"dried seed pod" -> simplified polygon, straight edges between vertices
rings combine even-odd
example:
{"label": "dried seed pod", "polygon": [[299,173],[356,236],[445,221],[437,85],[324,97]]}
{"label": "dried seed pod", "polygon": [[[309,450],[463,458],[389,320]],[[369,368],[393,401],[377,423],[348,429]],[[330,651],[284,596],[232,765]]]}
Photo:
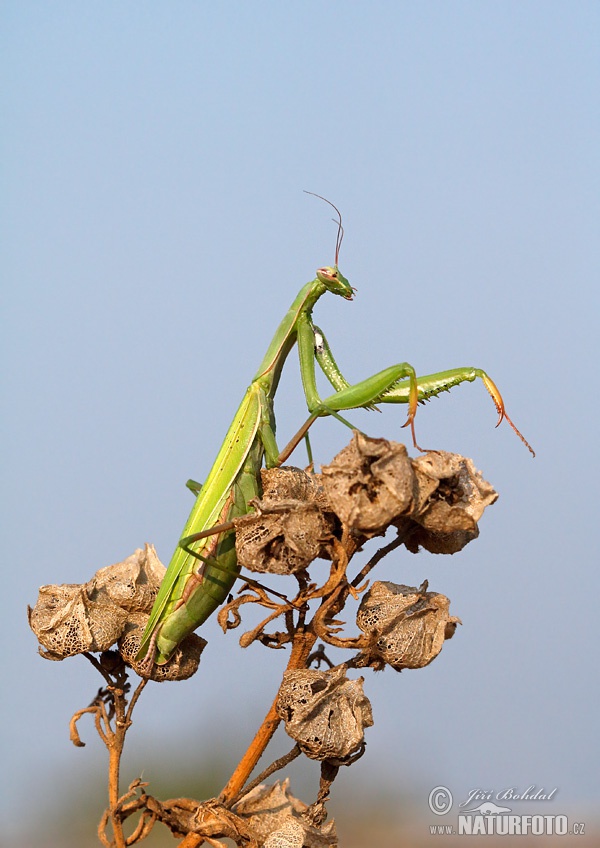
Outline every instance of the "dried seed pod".
{"label": "dried seed pod", "polygon": [[305,829],[299,820],[289,816],[282,824],[278,830],[271,832],[264,843],[264,848],[303,848],[304,843]]}
{"label": "dried seed pod", "polygon": [[328,500],[335,505],[335,511],[345,525],[356,532],[369,536],[383,532],[393,520],[407,511],[412,503],[414,479],[411,463],[404,445],[382,439],[370,438],[356,431],[349,445],[336,456],[331,464],[322,468],[321,478]]}
{"label": "dried seed pod", "polygon": [[39,652],[42,657],[52,660],[59,660],[87,651],[105,651],[118,639],[127,615],[113,603],[107,608],[94,610],[86,591],[86,586],[78,584],[43,585],[39,590],[38,599],[34,608],[28,607],[29,623],[41,646]]}
{"label": "dried seed pod", "polygon": [[406,537],[405,546],[415,554],[420,546],[433,553],[455,553],[479,535],[477,523],[486,507],[494,503],[499,496],[490,484],[485,480],[469,458],[442,451],[432,451],[412,461],[416,481],[414,502],[409,517],[402,517],[394,523]]}
{"label": "dried seed pod", "polygon": [[264,491],[262,500],[252,501],[256,511],[234,520],[236,531],[236,551],[239,564],[255,572],[284,574],[290,574],[306,568],[318,557],[328,557],[333,533],[333,514],[325,511],[327,504],[321,489],[314,477],[297,468],[287,467],[279,469],[271,469],[262,473]]}
{"label": "dried seed pod", "polygon": [[364,728],[373,725],[371,705],[363,690],[363,678],[349,680],[346,676],[346,667],[342,665],[326,671],[310,669],[289,671],[285,673],[278,695],[276,708],[279,716],[285,721],[286,731],[290,737],[297,741],[303,752],[310,758],[320,760],[331,760],[339,764],[348,764],[355,754],[362,752],[364,745]]}
{"label": "dried seed pod", "polygon": [[322,486],[320,475],[308,473],[302,469],[292,466],[285,466],[276,468],[266,469],[261,470],[261,477],[263,493],[262,501],[277,502],[288,500],[295,500],[310,503],[316,503],[326,512],[332,510]]}
{"label": "dried seed pod", "polygon": [[109,649],[120,637],[132,610],[142,611],[149,614],[165,571],[157,556],[153,546],[146,545],[144,550],[138,549],[132,555],[122,562],[100,569],[88,583],[44,586],[40,588],[38,600],[34,608],[28,608],[29,623],[45,651],[40,649],[40,654],[47,659],[58,660],[86,651],[96,652]]}
{"label": "dried seed pod", "polygon": [[450,600],[444,595],[427,591],[427,581],[419,588],[388,582],[375,582],[362,599],[356,618],[358,627],[372,640],[370,647],[363,652],[359,664],[381,669],[386,663],[399,671],[405,668],[421,668],[432,662],[441,650],[445,639],[451,638],[460,619],[449,615]]}
{"label": "dried seed pod", "polygon": [[307,805],[292,794],[289,789],[289,778],[270,786],[260,785],[243,797],[233,806],[233,813],[245,820],[263,845],[286,846],[285,842],[267,842],[271,838],[293,838],[295,834],[300,832],[298,828],[293,827],[290,822],[297,823],[303,830],[303,842],[298,843],[306,848],[335,848],[338,844],[334,820],[319,828],[308,822],[304,815],[309,809]]}
{"label": "dried seed pod", "polygon": [[306,568],[318,557],[328,557],[332,536],[332,529],[324,514],[316,504],[292,500],[288,500],[271,505],[265,501],[255,502],[255,512],[235,519],[236,535],[236,551],[239,565],[255,572],[290,574]]}
{"label": "dried seed pod", "polygon": [[132,612],[148,612],[152,609],[158,590],[166,572],[164,565],[160,562],[153,545],[146,545],[144,550],[138,549],[121,563],[99,569],[94,576],[93,580],[98,591],[105,591],[112,601],[124,610]]}
{"label": "dried seed pod", "polygon": [[119,652],[124,661],[139,675],[158,682],[184,680],[192,676],[198,669],[201,654],[207,644],[206,640],[194,633],[190,634],[180,643],[168,662],[160,666],[153,664],[149,675],[143,662],[139,663],[136,659],[140,646],[142,637],[148,618],[148,612],[142,613],[131,613],[118,643]]}

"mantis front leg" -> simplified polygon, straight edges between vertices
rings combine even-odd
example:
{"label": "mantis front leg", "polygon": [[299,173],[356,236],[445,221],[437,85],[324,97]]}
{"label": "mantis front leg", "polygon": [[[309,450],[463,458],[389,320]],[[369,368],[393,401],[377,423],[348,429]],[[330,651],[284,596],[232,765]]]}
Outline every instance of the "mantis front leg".
{"label": "mantis front leg", "polygon": [[[494,382],[484,370],[473,367],[462,367],[415,378],[417,403],[423,403],[431,398],[451,389],[464,382],[472,382],[479,378],[484,384],[493,401],[499,416],[496,427],[505,419],[534,457],[535,452],[507,414],[501,394]],[[341,372],[334,358],[324,333],[313,324],[314,356],[324,374],[335,389],[338,396],[345,397],[350,385]],[[410,424],[415,447],[420,450],[415,439],[414,420],[416,405],[414,398],[415,388],[412,379],[401,380],[395,384],[388,386],[379,396],[373,397],[371,403],[357,405],[371,409],[375,403],[409,403],[409,415],[405,427]],[[362,382],[367,384],[386,372]],[[329,397],[324,403],[330,402]]]}
{"label": "mantis front leg", "polygon": [[285,461],[308,431],[317,418],[329,415],[334,417],[352,429],[357,429],[342,417],[339,412],[355,408],[370,408],[402,381],[406,380],[407,392],[406,401],[409,405],[409,413],[405,426],[411,426],[414,442],[417,447],[414,429],[414,419],[418,402],[418,387],[416,373],[412,365],[405,362],[391,366],[366,379],[350,385],[341,374],[331,355],[332,369],[327,362],[325,372],[336,389],[335,393],[322,400],[316,386],[315,360],[320,361],[317,354],[316,331],[309,315],[303,315],[298,319],[297,337],[302,381],[310,416],[279,456],[279,463]]}

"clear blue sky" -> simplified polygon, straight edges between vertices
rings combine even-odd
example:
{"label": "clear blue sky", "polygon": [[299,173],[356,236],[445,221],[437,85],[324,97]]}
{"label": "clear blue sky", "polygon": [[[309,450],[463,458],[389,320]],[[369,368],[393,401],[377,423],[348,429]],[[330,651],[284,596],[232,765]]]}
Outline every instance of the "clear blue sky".
{"label": "clear blue sky", "polygon": [[[52,775],[104,769],[104,755],[95,744],[82,751],[69,747],[67,723],[72,711],[89,703],[99,683],[83,658],[56,665],[39,659],[24,613],[42,583],[80,582],[150,540],[167,562],[192,502],[184,480],[202,479],[276,325],[301,285],[332,260],[335,232],[328,209],[301,190],[327,195],[343,210],[346,232],[339,265],[358,291],[353,304],[323,299],[315,313],[348,377],[356,380],[397,361],[409,360],[421,374],[466,364],[486,368],[501,388],[511,415],[538,451],[534,461],[506,425],[494,430],[495,412],[481,384],[467,385],[419,410],[420,443],[469,454],[502,495],[481,521],[481,538],[455,557],[398,555],[380,568],[380,578],[413,584],[429,578],[432,588],[448,595],[464,626],[427,670],[367,677],[376,723],[368,733],[368,755],[343,778],[423,786],[417,802],[426,813],[427,788],[444,783],[459,797],[474,787],[559,786],[553,813],[599,801],[597,602],[600,593],[597,518],[600,6],[595,2],[165,3],[9,2],[2,8],[2,278],[5,288],[3,431],[5,493],[3,790],[0,796],[8,827],[52,790]],[[212,620],[202,631],[211,643],[199,675],[188,683],[148,689],[138,707],[129,752],[151,772],[155,741],[200,762],[214,715],[244,744],[270,701],[284,659],[255,647],[241,657],[235,633],[223,638]],[[281,443],[300,425],[304,412],[296,363],[290,360],[276,405]],[[372,434],[401,439],[404,409],[354,419]],[[327,463],[348,437],[335,422],[322,422],[314,436],[318,461]]]}

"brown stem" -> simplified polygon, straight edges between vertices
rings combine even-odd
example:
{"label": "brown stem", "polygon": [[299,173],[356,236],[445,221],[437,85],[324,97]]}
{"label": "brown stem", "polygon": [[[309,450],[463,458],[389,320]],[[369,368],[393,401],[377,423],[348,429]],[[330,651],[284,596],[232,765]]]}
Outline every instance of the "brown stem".
{"label": "brown stem", "polygon": [[[285,671],[306,668],[318,636],[316,624],[320,614],[325,617],[342,608],[349,592],[362,581],[367,573],[388,553],[403,542],[398,537],[378,551],[350,584],[339,579],[333,579],[337,569],[332,567],[329,590],[311,624],[305,628],[300,622],[294,635],[291,654]],[[241,796],[250,776],[275,732],[281,720],[276,711],[276,697],[259,729],[244,755],[218,798],[218,802],[229,808]],[[356,548],[356,543],[345,534],[339,545],[336,558],[342,565],[342,574]],[[178,848],[199,848],[206,840],[202,835],[195,833],[188,833],[180,843]],[[326,781],[322,781],[320,798],[322,806],[329,787]],[[325,593],[314,593],[320,595]]]}
{"label": "brown stem", "polygon": [[[276,710],[276,697],[254,738],[219,797],[220,802],[226,805],[240,792],[259,760],[281,721]],[[316,641],[316,634],[302,630],[295,634],[292,649],[286,671],[307,667],[306,662]]]}
{"label": "brown stem", "polygon": [[[127,730],[131,724],[131,716],[138,699],[146,684],[147,680],[142,680],[136,689],[128,708],[125,693],[125,688],[124,684],[112,687],[115,716],[115,730],[111,731],[107,718],[104,725],[108,728],[106,744],[109,752],[108,785],[109,814],[115,842],[115,848],[126,848],[127,841],[123,831],[123,824],[122,803],[127,794],[121,800],[119,791],[120,765]],[[101,701],[100,706],[104,710],[104,705]]]}
{"label": "brown stem", "polygon": [[121,752],[116,745],[111,745],[109,749],[109,777],[108,788],[109,804],[111,823],[115,841],[116,848],[125,848],[126,844],[122,828],[122,822],[117,808],[118,804],[119,796],[118,792],[120,763]]}
{"label": "brown stem", "polygon": [[108,793],[110,817],[116,848],[126,848],[126,842],[122,827],[122,821],[119,808],[119,789],[120,763],[127,724],[125,716],[125,701],[123,689],[113,688],[115,711],[115,731],[111,735],[110,744],[108,745],[109,755],[108,784]]}
{"label": "brown stem", "polygon": [[[218,801],[225,806],[229,806],[240,793],[275,732],[281,720],[278,715],[276,709],[276,697],[259,729],[226,785],[219,796]],[[309,631],[297,630],[295,635],[289,661],[286,668],[287,671],[306,667],[307,660],[317,639],[316,635]],[[179,844],[179,848],[198,848],[205,840],[202,835],[195,833],[188,833]]]}
{"label": "brown stem", "polygon": [[198,834],[192,833],[188,833],[184,838],[179,844],[179,848],[196,848],[201,845],[205,841],[203,837]]}

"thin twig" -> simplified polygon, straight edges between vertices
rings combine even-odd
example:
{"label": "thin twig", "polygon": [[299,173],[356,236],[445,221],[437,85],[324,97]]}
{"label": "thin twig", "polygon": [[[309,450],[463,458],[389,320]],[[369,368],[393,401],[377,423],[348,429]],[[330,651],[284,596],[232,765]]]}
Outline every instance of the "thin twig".
{"label": "thin twig", "polygon": [[386,556],[402,544],[405,540],[406,536],[398,531],[398,535],[388,544],[379,549],[365,565],[350,583],[352,587],[357,588],[371,570]]}
{"label": "thin twig", "polygon": [[148,682],[149,678],[142,678],[140,683],[137,687],[132,697],[127,710],[126,717],[127,722],[129,727],[131,723],[131,716],[135,706],[143,690]]}
{"label": "thin twig", "polygon": [[235,804],[241,797],[245,797],[249,793],[272,774],[289,764],[301,754],[301,749],[297,743],[289,752],[276,760],[269,766],[262,771],[257,777],[244,787],[235,797],[231,799],[231,805]]}
{"label": "thin twig", "polygon": [[112,685],[113,681],[110,675],[102,665],[100,661],[91,653],[86,651],[82,653],[103,677],[108,685]]}

